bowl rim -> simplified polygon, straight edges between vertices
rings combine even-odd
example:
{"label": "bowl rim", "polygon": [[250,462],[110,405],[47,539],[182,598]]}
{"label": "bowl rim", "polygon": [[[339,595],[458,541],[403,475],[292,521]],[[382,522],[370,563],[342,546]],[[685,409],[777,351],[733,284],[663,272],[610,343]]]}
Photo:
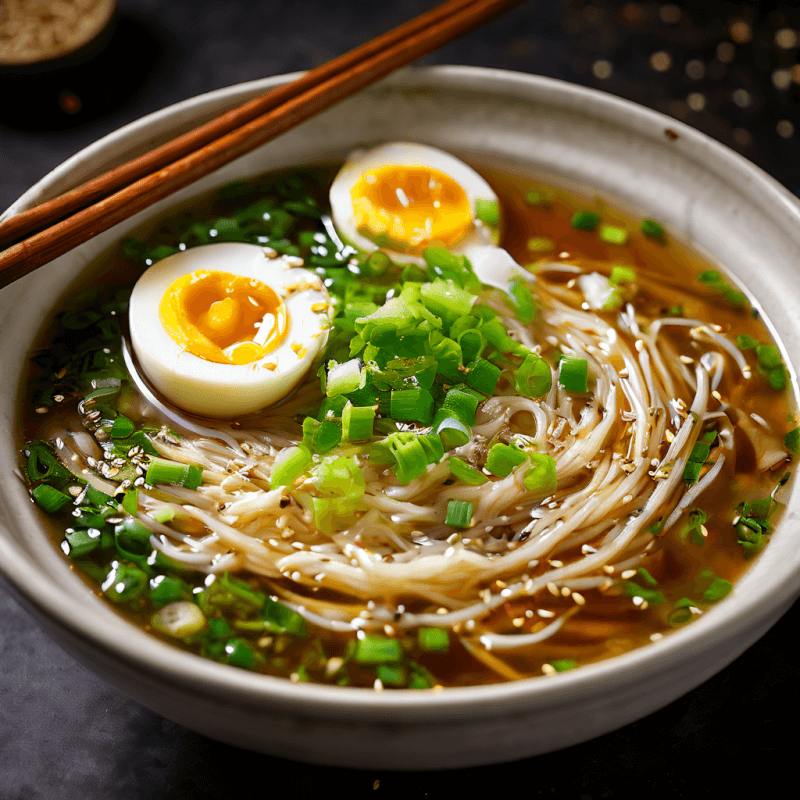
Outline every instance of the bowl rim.
{"label": "bowl rim", "polygon": [[[545,676],[497,684],[451,688],[441,691],[396,690],[380,692],[356,688],[297,683],[228,667],[180,650],[130,625],[126,636],[119,637],[120,627],[109,622],[94,628],[91,614],[74,614],[49,582],[37,586],[38,568],[4,536],[0,536],[0,572],[34,612],[109,658],[136,669],[140,675],[212,699],[225,698],[226,702],[245,707],[282,708],[310,716],[380,718],[421,720],[497,714],[497,709],[543,707],[574,703],[620,684],[646,680],[666,658],[677,668],[692,661],[698,649],[707,650],[735,638],[790,604],[800,591],[800,572],[787,560],[779,570],[777,583],[752,587],[745,599],[733,592],[709,614],[653,643],[558,676],[558,680],[544,680]],[[721,178],[758,191],[757,203],[769,203],[776,222],[791,239],[800,227],[800,201],[771,176],[724,145],[678,120],[605,92],[559,80],[499,69],[447,65],[405,68],[376,84],[392,87],[430,87],[447,91],[486,91],[573,108],[579,106],[595,118],[611,120],[651,139],[671,128],[681,138],[684,157],[697,160]],[[303,74],[289,73],[225,87],[178,102],[140,118],[100,138],[65,161],[26,191],[0,218],[13,215],[57,192],[74,170],[106,150],[164,123],[170,130],[183,115],[190,116],[221,101],[229,106],[244,96],[263,92]],[[0,494],[0,504],[7,507],[7,498]]]}

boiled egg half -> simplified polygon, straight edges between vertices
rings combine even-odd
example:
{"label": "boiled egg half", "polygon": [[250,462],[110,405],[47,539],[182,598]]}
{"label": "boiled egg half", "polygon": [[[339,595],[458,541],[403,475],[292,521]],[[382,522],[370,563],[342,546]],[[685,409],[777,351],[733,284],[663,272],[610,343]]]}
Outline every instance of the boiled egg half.
{"label": "boiled egg half", "polygon": [[298,259],[269,256],[262,247],[247,244],[219,243],[188,249],[167,257],[148,268],[135,285],[129,307],[130,341],[140,366],[149,382],[173,405],[193,414],[218,418],[231,418],[258,412],[280,401],[295,389],[315,363],[325,345],[332,312],[329,295],[319,278],[297,264]]}
{"label": "boiled egg half", "polygon": [[428,246],[446,247],[450,252],[467,255],[482,282],[506,288],[511,274],[522,270],[506,251],[496,246],[499,227],[499,200],[492,188],[474,169],[450,154],[437,148],[413,143],[395,142],[352,152],[332,183],[330,197],[332,218],[342,238],[361,251],[368,252],[381,249],[397,263],[424,263],[422,252]]}

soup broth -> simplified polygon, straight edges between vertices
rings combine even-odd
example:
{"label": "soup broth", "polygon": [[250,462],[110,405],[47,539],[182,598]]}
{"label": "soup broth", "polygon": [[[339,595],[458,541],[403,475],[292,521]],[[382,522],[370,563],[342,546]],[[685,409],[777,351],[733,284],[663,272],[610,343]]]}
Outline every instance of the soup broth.
{"label": "soup broth", "polygon": [[[601,202],[500,172],[483,171],[500,200],[500,244],[530,273],[507,291],[478,287],[463,260],[404,264],[358,251],[340,239],[326,215],[332,169],[305,170],[230,186],[141,239],[126,240],[100,288],[69,299],[32,360],[22,448],[32,491],[66,560],[126,618],[176,646],[229,665],[290,679],[382,689],[460,686],[553,675],[648,644],[714,608],[767,540],[780,512],[780,497],[797,445],[797,420],[789,375],[759,313],[729,278],[652,220],[635,218]],[[131,382],[120,350],[131,286],[145,269],[176,252],[222,241],[253,243],[324,282],[334,314],[325,354],[291,396],[272,410],[230,421],[207,420],[199,433],[160,413]],[[420,339],[419,327],[368,341],[369,321],[394,298],[429,296],[436,281],[454,281],[469,309],[454,312],[436,296],[426,306],[447,336]],[[336,392],[335,367],[356,361],[357,381]],[[300,468],[286,471],[292,453]]]}

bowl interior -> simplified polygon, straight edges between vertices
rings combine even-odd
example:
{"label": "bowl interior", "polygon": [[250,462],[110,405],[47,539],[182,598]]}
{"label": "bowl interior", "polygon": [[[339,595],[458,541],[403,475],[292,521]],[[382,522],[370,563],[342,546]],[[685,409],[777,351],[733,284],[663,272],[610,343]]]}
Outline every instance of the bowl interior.
{"label": "bowl interior", "polygon": [[[0,403],[3,436],[0,440],[0,568],[26,601],[54,625],[98,649],[177,683],[194,680],[208,693],[223,692],[244,701],[316,705],[319,712],[339,713],[346,704],[352,713],[435,714],[456,710],[465,694],[474,710],[518,700],[545,702],[620,684],[670,658],[720,648],[713,657],[720,668],[733,658],[736,638],[779,614],[800,589],[800,549],[797,545],[800,490],[792,491],[786,512],[768,547],[726,600],[696,623],[659,643],[563,677],[558,683],[538,680],[416,697],[413,701],[330,687],[299,687],[222,667],[175,651],[128,626],[91,593],[71,571],[43,533],[18,469],[19,403],[29,351],[63,294],[103,270],[120,239],[179,204],[234,180],[282,168],[342,159],[354,147],[392,140],[416,141],[439,147],[480,164],[489,164],[597,195],[620,207],[660,220],[733,273],[744,284],[780,344],[794,386],[800,360],[800,208],[798,201],[753,165],[698,132],[658,114],[610,96],[552,80],[475,68],[441,67],[400,72],[133,217],[0,292],[3,344],[0,362],[6,380]],[[17,213],[76,184],[141,147],[253,97],[284,81],[285,77],[250,83],[211,93],[164,110],[120,130],[79,153],[32,188],[6,214]]]}

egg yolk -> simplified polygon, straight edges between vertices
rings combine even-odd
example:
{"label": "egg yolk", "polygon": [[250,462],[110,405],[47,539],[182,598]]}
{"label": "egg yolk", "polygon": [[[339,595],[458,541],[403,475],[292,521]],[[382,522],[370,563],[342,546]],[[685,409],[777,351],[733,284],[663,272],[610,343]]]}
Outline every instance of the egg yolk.
{"label": "egg yolk", "polygon": [[288,325],[286,307],[273,289],[258,280],[224,272],[198,270],[183,276],[172,283],[162,297],[159,308],[160,321],[169,336],[185,350],[202,359],[216,363],[245,364],[257,361],[278,346],[285,337]]}
{"label": "egg yolk", "polygon": [[387,165],[365,172],[351,190],[354,218],[358,231],[380,244],[380,237],[389,238],[385,245],[393,249],[418,251],[434,242],[448,246],[456,243],[466,234],[472,222],[472,214],[468,197],[463,188],[451,178],[440,171],[426,166]]}

